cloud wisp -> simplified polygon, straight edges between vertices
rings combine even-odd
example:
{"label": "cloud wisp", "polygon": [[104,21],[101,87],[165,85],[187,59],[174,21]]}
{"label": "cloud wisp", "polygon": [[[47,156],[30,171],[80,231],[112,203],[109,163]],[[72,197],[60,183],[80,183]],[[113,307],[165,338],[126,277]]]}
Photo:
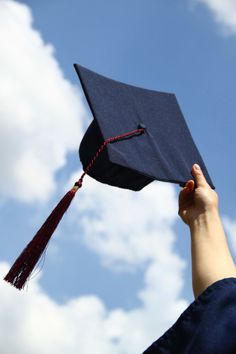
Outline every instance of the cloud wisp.
{"label": "cloud wisp", "polygon": [[212,13],[214,17],[216,22],[220,24],[224,30],[225,35],[226,34],[231,34],[236,35],[236,4],[235,0],[194,0],[194,3],[200,3],[205,5]]}

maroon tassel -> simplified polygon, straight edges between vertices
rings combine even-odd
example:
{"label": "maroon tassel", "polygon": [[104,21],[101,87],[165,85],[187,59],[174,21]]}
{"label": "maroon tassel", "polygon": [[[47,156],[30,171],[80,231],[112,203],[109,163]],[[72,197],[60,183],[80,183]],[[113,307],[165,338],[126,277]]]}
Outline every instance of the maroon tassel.
{"label": "maroon tassel", "polygon": [[101,145],[91,160],[83,173],[80,178],[75,184],[73,188],[65,195],[55,208],[29,244],[26,247],[21,254],[17,259],[7,274],[4,279],[5,280],[10,283],[18,289],[22,289],[34,268],[38,262],[44,251],[52,235],[63,216],[70,204],[73,198],[77,191],[82,185],[83,179],[86,174],[90,171],[100,154],[108,144],[130,136],[140,135],[145,132],[145,128],[141,127],[129,132],[110,138],[106,139]]}
{"label": "maroon tassel", "polygon": [[46,247],[52,235],[63,216],[70,204],[74,196],[81,184],[77,182],[73,188],[64,196],[55,208],[31,241],[26,247],[17,259],[7,274],[4,279],[5,280],[10,283],[18,289],[22,289],[35,266],[38,262]]}

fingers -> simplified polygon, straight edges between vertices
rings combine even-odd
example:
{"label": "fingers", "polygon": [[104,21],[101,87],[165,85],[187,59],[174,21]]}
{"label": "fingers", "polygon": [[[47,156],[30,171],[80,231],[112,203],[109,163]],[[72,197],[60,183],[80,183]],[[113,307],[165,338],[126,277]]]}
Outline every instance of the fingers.
{"label": "fingers", "polygon": [[179,210],[178,214],[181,216],[183,212],[183,208],[192,203],[193,194],[192,191],[194,190],[195,182],[192,180],[188,180],[185,185],[182,189],[179,194]]}
{"label": "fingers", "polygon": [[192,168],[192,175],[194,176],[196,180],[197,186],[198,187],[202,186],[203,187],[209,186],[205,178],[205,176],[204,176],[200,167],[198,164],[194,164]]}
{"label": "fingers", "polygon": [[192,180],[188,180],[185,186],[187,188],[188,192],[190,192],[194,190],[194,188],[195,182]]}
{"label": "fingers", "polygon": [[185,192],[187,193],[193,191],[195,183],[193,180],[188,180],[185,185],[182,189],[181,192]]}

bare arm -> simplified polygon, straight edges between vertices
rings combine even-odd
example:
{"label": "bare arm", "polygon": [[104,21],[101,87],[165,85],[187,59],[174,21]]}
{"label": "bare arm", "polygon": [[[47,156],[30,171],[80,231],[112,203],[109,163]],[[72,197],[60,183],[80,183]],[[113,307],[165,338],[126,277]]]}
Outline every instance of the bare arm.
{"label": "bare arm", "polygon": [[236,269],[228,247],[226,238],[220,217],[218,207],[218,197],[215,191],[211,189],[201,171],[192,167],[192,173],[196,180],[197,185],[194,190],[194,180],[189,180],[181,191],[179,197],[179,214],[182,219],[190,228],[191,240],[192,266],[192,285],[195,298],[201,294],[209,285],[218,280],[228,277],[236,277]]}

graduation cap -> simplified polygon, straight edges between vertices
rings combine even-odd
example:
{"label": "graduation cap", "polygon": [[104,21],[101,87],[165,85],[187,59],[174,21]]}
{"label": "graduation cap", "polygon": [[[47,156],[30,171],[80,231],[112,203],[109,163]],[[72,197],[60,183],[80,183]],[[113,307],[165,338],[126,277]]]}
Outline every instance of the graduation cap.
{"label": "graduation cap", "polygon": [[73,187],[62,199],[25,249],[18,258],[4,279],[20,289],[24,287],[25,283],[46,247],[50,238],[77,191],[82,185],[83,179],[86,174],[103,183],[122,188],[138,191],[155,180],[176,183],[183,187],[189,179],[193,179],[191,172],[193,163],[199,163],[207,181],[211,187],[215,189],[202,158],[194,142],[174,94],[155,91],[133,86],[104,77],[75,63],[74,67],[78,75],[94,119],[88,128],[80,144],[79,152],[84,172],[80,178]]}

